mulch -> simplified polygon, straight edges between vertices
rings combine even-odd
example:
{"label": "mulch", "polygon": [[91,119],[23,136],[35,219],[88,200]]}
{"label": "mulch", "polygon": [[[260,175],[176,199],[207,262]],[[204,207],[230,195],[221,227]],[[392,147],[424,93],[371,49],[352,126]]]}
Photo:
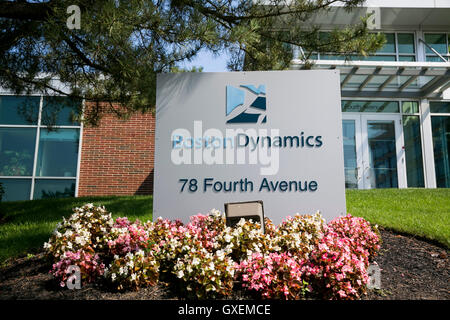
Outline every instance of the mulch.
{"label": "mulch", "polygon": [[[414,300],[421,299],[450,300],[450,271],[449,250],[429,242],[409,236],[399,234],[386,230],[381,230],[383,243],[379,256],[375,259],[381,269],[381,290],[370,290],[364,299],[377,300]],[[132,300],[179,299],[175,292],[163,283],[136,291],[126,292],[121,293],[112,291],[100,285],[90,284],[85,285],[79,290],[62,289],[49,273],[50,265],[45,260],[42,253],[29,258],[20,258],[9,261],[6,265],[0,268],[0,300],[19,299],[46,300],[50,299],[91,300],[107,300],[111,299]],[[246,298],[237,292],[233,299],[241,299]]]}

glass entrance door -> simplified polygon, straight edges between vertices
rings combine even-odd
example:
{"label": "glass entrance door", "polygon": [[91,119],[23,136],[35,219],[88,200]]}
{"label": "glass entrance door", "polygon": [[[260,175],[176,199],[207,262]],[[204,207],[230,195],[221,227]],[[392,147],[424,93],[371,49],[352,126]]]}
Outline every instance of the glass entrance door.
{"label": "glass entrance door", "polygon": [[400,115],[343,115],[343,126],[344,156],[346,183],[347,188],[369,189],[376,188],[401,188],[406,187],[406,182],[404,166],[404,160],[403,139],[401,129],[401,119]]}

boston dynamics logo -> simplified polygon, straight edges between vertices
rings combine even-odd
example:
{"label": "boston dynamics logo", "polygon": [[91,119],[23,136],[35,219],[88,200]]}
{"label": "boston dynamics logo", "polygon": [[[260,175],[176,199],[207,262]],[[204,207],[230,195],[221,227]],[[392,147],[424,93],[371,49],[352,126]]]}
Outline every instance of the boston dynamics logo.
{"label": "boston dynamics logo", "polygon": [[226,88],[226,123],[232,124],[239,123],[256,123],[254,124],[266,123],[266,89],[265,85],[261,85],[257,88],[253,85],[241,85],[239,89],[228,85]]}

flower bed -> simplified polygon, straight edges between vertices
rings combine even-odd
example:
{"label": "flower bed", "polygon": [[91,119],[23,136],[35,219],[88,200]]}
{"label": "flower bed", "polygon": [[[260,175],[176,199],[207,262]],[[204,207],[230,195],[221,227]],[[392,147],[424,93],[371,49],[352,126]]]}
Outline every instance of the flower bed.
{"label": "flower bed", "polygon": [[208,215],[194,215],[188,224],[160,218],[153,222],[131,222],[126,218],[118,218],[114,221],[104,208],[89,204],[74,209],[72,216],[59,224],[50,239],[44,246],[48,257],[54,263],[51,272],[63,287],[68,277],[66,270],[71,264],[80,267],[82,280],[89,282],[103,282],[118,290],[130,290],[153,285],[160,281],[171,282],[180,289],[180,294],[192,298],[214,298],[230,296],[236,287],[260,298],[281,299],[303,299],[309,297],[328,299],[358,299],[365,293],[368,280],[367,268],[380,247],[380,237],[376,226],[371,226],[366,220],[349,215],[337,218],[327,224],[319,213],[312,215],[297,215],[286,218],[278,227],[266,218],[266,234],[261,233],[259,224],[242,219],[234,228],[226,227],[224,215],[215,209]]}

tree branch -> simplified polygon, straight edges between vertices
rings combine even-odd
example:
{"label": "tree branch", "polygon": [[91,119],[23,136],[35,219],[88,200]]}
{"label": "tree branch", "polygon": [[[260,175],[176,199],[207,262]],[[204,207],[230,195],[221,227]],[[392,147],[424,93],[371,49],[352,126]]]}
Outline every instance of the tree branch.
{"label": "tree branch", "polygon": [[53,2],[51,1],[43,3],[31,3],[19,1],[0,1],[0,17],[5,18],[19,20],[35,20],[42,21],[46,20],[52,9]]}

